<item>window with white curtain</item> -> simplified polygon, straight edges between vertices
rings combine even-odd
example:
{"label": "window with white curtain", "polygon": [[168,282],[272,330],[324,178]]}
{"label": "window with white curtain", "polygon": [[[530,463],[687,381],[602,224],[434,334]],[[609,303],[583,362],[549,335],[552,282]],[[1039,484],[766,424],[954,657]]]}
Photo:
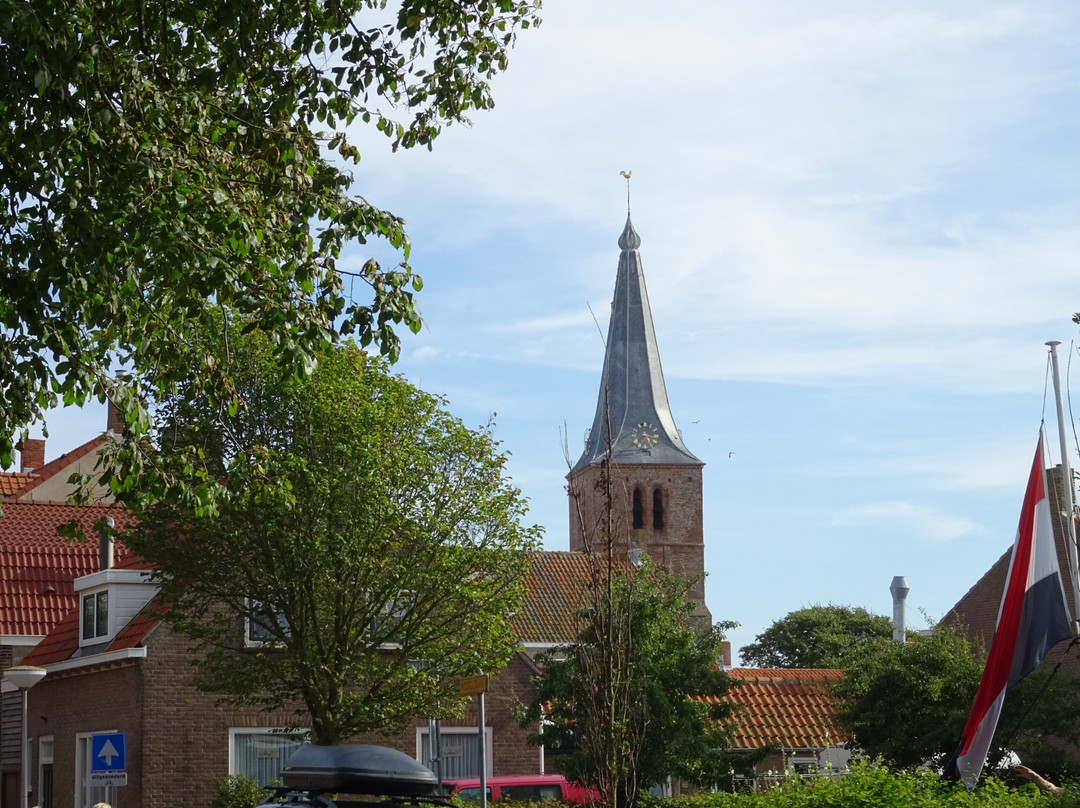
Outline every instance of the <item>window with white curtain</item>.
{"label": "window with white curtain", "polygon": [[263,728],[235,728],[230,730],[230,774],[251,777],[259,787],[267,787],[280,784],[281,779],[280,774],[285,761],[304,742],[301,736]]}

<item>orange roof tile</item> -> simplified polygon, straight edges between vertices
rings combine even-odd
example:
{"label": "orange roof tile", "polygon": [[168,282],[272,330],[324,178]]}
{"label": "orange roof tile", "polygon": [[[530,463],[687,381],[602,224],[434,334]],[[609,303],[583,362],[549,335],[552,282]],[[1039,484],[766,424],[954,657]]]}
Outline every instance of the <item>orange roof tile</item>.
{"label": "orange roof tile", "polygon": [[[95,541],[69,543],[67,539],[55,535],[57,528],[75,518],[88,536],[93,536],[93,521],[111,514],[121,527],[129,521],[127,514],[118,508],[104,505],[78,506],[66,503],[5,501],[0,519],[0,634],[12,636],[43,636],[78,604],[72,583],[74,578],[96,571],[99,565],[99,548]],[[115,555],[123,561],[128,553],[118,544]]]}
{"label": "orange roof tile", "polygon": [[545,551],[534,554],[533,566],[526,583],[527,590],[521,610],[514,620],[515,631],[522,642],[543,644],[572,642],[582,627],[577,613],[588,601],[587,585],[589,572],[587,557],[583,553],[564,551]]}
{"label": "orange roof tile", "polygon": [[34,473],[16,472],[2,472],[0,475],[0,498],[5,498],[13,496],[15,492],[19,491],[35,480],[38,475]]}
{"label": "orange roof tile", "polygon": [[738,705],[735,717],[738,724],[734,740],[734,748],[753,749],[768,744],[775,744],[787,749],[819,748],[845,741],[846,736],[836,720],[837,703],[828,691],[827,685],[843,678],[843,671],[831,669],[760,669],[734,668],[727,673],[739,683],[718,700]]}
{"label": "orange roof tile", "polygon": [[[588,561],[582,553],[546,551],[535,553],[527,584],[528,590],[522,608],[513,622],[518,636],[525,643],[563,643],[573,641],[581,627],[577,614],[587,597]],[[23,664],[43,665],[69,659],[79,646],[76,603],[71,614],[66,616],[46,638],[27,657]],[[140,646],[158,622],[152,615],[152,608],[148,607],[117,635],[108,647],[109,651]],[[131,556],[122,566],[149,568],[141,559]]]}

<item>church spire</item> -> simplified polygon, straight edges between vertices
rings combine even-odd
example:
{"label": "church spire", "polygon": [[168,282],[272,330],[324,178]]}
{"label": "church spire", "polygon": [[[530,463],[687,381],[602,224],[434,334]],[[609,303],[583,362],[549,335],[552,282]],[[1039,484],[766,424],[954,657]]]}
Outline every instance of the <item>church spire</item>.
{"label": "church spire", "polygon": [[626,224],[618,242],[621,249],[597,408],[584,452],[570,473],[604,460],[610,444],[613,463],[621,464],[704,465],[683,444],[669,406],[638,247],[642,241],[633,226],[628,212]]}

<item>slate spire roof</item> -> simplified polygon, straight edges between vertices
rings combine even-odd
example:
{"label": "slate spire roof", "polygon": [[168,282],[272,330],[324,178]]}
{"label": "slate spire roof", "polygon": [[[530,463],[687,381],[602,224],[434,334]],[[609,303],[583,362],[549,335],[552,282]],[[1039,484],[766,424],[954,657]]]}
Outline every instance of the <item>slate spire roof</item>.
{"label": "slate spire roof", "polygon": [[596,414],[584,451],[570,473],[605,459],[609,445],[608,430],[610,424],[612,461],[618,464],[642,464],[703,465],[683,444],[670,409],[645,283],[639,248],[642,242],[628,214],[625,228],[619,239],[620,255]]}

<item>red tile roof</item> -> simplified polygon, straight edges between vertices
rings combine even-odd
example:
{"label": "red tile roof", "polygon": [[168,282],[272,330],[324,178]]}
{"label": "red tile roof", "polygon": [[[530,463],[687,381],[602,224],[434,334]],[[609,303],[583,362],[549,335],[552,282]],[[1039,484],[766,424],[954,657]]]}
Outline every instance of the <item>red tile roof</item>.
{"label": "red tile roof", "polygon": [[[564,643],[574,640],[581,626],[576,613],[585,601],[588,569],[585,557],[577,552],[537,552],[528,581],[528,591],[523,607],[513,622],[519,636],[524,643]],[[77,604],[73,600],[72,612],[62,619],[51,632],[24,660],[24,664],[44,665],[70,659],[79,644]],[[158,622],[147,608],[117,635],[106,650],[111,651],[140,646]],[[132,556],[125,566],[149,567]]]}
{"label": "red tile roof", "polygon": [[[78,521],[87,535],[93,537],[93,521],[111,514],[122,527],[128,520],[126,513],[112,505],[78,506],[66,503],[5,501],[0,519],[0,634],[12,636],[43,636],[68,613],[77,607],[77,599],[72,584],[74,578],[96,571],[99,566],[99,546],[94,540],[72,543],[56,534],[57,527],[74,519]],[[122,546],[116,548],[117,560],[123,560],[127,554]]]}
{"label": "red tile roof", "polygon": [[844,677],[842,671],[831,669],[761,669],[735,668],[727,671],[739,684],[719,699],[739,706],[735,716],[739,725],[734,738],[734,748],[755,749],[767,744],[775,744],[787,749],[821,748],[847,740],[836,720],[837,702],[828,692],[827,685]]}
{"label": "red tile roof", "polygon": [[106,435],[102,434],[90,440],[78,447],[56,458],[35,470],[33,475],[26,475],[32,478],[24,483],[21,487],[15,489],[10,493],[11,497],[17,499],[64,470],[74,463],[102,446],[106,440]]}
{"label": "red tile roof", "polygon": [[[578,634],[582,624],[576,614],[587,601],[588,561],[583,554],[575,552],[543,551],[535,554],[527,582],[527,592],[522,608],[514,620],[515,631],[524,644],[554,644],[571,642]],[[69,659],[78,647],[78,631],[77,614],[71,614],[25,659],[24,664],[42,665]],[[107,650],[117,650],[141,645],[158,622],[145,610],[118,634]],[[148,568],[146,564],[132,557],[127,565]]]}
{"label": "red tile roof", "polygon": [[[41,666],[71,659],[79,647],[80,612],[77,602],[72,608],[26,656],[20,664]],[[140,646],[158,621],[150,615],[149,608],[145,608],[116,635],[105,650],[106,652],[132,648]],[[134,554],[126,554],[122,560],[116,563],[116,568],[127,569],[150,569],[150,565]]]}
{"label": "red tile roof", "polygon": [[0,498],[7,498],[13,496],[15,492],[19,491],[35,480],[38,475],[34,473],[16,472],[0,472]]}
{"label": "red tile roof", "polygon": [[573,642],[581,628],[581,622],[577,615],[582,606],[588,602],[588,589],[589,571],[587,558],[583,553],[564,551],[545,551],[534,554],[533,566],[526,583],[527,591],[521,610],[514,620],[514,628],[519,639],[525,644],[559,644]]}

